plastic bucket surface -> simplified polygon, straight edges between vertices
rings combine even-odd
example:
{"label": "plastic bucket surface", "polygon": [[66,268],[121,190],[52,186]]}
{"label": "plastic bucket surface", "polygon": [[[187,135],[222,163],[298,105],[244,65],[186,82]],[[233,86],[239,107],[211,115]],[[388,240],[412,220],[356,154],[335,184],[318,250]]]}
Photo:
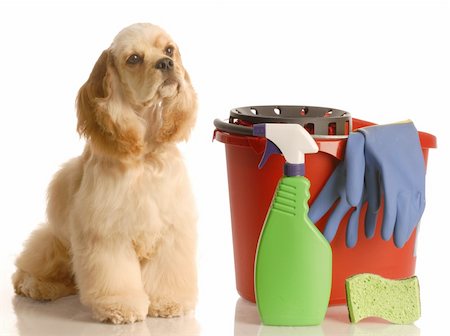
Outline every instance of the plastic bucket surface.
{"label": "plastic bucket surface", "polygon": [[[272,156],[262,170],[257,168],[265,147],[265,139],[255,137],[236,135],[216,130],[214,135],[215,139],[225,144],[229,192],[236,282],[237,290],[240,296],[255,303],[254,284],[254,263],[256,250],[260,233],[275,190],[283,171],[284,159],[281,155]],[[333,272],[330,305],[346,303],[345,286],[345,279],[352,275],[365,272],[374,273],[392,279],[404,278],[414,275],[416,258],[415,253],[416,229],[403,248],[396,248],[392,240],[384,241],[381,237],[382,212],[378,217],[377,230],[373,239],[367,239],[364,234],[365,207],[361,212],[357,244],[352,249],[345,246],[345,232],[349,214],[344,218],[331,245],[333,253]],[[311,181],[309,205],[312,203],[343,156],[346,140],[325,140],[315,139],[319,147],[319,153],[306,155],[305,168],[305,176]],[[430,134],[418,132],[426,164],[428,156],[428,148],[436,148],[436,138]],[[353,119],[353,130],[373,124],[362,120]],[[328,213],[316,224],[322,232],[328,218]]]}

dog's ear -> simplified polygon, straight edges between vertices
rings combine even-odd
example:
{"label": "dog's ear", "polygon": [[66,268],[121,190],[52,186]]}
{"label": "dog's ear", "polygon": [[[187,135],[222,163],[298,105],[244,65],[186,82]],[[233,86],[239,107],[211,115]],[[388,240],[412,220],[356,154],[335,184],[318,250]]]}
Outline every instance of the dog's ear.
{"label": "dog's ear", "polygon": [[79,90],[76,102],[77,108],[77,115],[78,119],[77,130],[80,135],[90,138],[92,134],[99,131],[99,127],[96,114],[99,108],[99,102],[107,99],[110,94],[111,87],[107,73],[109,54],[108,50],[103,52],[97,61],[87,81]]}
{"label": "dog's ear", "polygon": [[113,82],[118,80],[116,71],[114,67],[113,57],[109,50],[105,50],[98,59],[87,81],[80,89],[76,100],[77,114],[78,119],[77,130],[79,134],[86,137],[91,143],[95,150],[101,151],[105,154],[115,156],[120,156],[134,154],[138,154],[142,148],[142,139],[137,132],[125,124],[121,125],[119,117],[114,119],[108,111],[117,103],[113,99],[114,95],[120,97],[117,87]]}
{"label": "dog's ear", "polygon": [[197,106],[197,97],[190,80],[189,74],[185,70],[184,81],[180,86],[178,94],[174,97],[168,98],[164,98],[162,104],[162,126],[158,132],[157,141],[161,143],[164,142],[177,142],[187,140],[194,125],[196,120]]}

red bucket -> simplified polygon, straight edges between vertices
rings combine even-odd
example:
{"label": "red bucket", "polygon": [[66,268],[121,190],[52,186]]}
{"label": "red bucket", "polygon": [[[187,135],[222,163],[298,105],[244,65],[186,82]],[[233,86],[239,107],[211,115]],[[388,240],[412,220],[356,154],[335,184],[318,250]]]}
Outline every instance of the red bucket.
{"label": "red bucket", "polygon": [[[255,303],[254,284],[254,260],[259,236],[278,181],[282,177],[284,158],[280,155],[273,156],[262,169],[257,169],[265,146],[265,139],[256,137],[239,135],[217,130],[213,133],[215,139],[225,144],[227,167],[234,255],[236,283],[237,290],[240,296]],[[345,244],[345,232],[346,226],[341,224],[331,245],[333,253],[333,269],[330,305],[346,303],[345,286],[345,279],[355,274],[369,272],[393,279],[399,279],[414,275],[416,259],[415,252],[416,230],[408,241],[401,249],[395,246],[392,239],[387,241],[382,240],[380,230],[382,218],[382,213],[378,218],[377,230],[373,239],[367,239],[364,234],[364,221],[366,208],[361,213],[357,245],[348,249]],[[318,153],[306,156],[306,177],[311,181],[310,194],[310,205],[344,155],[346,139],[326,140],[316,139],[319,149]],[[436,138],[430,134],[419,132],[425,162],[427,162],[428,148],[436,148]],[[374,124],[361,120],[353,119],[353,130]],[[328,214],[316,224],[322,232],[328,218]],[[349,214],[342,221],[347,222]]]}

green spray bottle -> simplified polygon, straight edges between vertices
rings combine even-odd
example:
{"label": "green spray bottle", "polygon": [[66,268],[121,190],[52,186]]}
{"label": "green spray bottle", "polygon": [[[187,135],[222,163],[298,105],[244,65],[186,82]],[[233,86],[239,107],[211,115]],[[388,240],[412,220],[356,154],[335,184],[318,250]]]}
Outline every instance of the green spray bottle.
{"label": "green spray bottle", "polygon": [[332,251],[329,243],[308,217],[308,206],[310,181],[304,176],[304,154],[318,152],[318,146],[310,134],[300,124],[254,124],[253,135],[267,138],[266,148],[258,168],[262,168],[271,154],[283,154],[286,160],[284,168],[284,176],[280,179],[260,235],[255,262],[255,290],[258,312],[264,325],[296,326],[319,325],[324,319],[330,298],[332,271]]}

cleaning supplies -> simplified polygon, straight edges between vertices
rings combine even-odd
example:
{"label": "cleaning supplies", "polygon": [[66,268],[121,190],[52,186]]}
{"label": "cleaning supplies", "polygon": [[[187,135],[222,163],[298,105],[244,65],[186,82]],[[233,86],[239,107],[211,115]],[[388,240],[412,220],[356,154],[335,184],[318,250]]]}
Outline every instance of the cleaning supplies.
{"label": "cleaning supplies", "polygon": [[350,321],[355,323],[367,317],[379,317],[396,324],[409,324],[419,319],[420,315],[420,300],[419,283],[416,276],[399,280],[393,280],[387,279],[375,274],[364,273],[352,276],[346,280],[347,303]]}
{"label": "cleaning supplies", "polygon": [[318,325],[324,318],[330,297],[332,269],[332,252],[328,242],[308,217],[309,181],[304,175],[304,154],[318,152],[318,146],[309,133],[299,124],[258,124],[253,126],[253,135],[267,138],[266,148],[259,167],[261,168],[272,154],[283,154],[285,158],[284,175],[280,180],[261,232],[255,260],[255,290],[257,306],[262,322],[266,325],[295,326]]}

